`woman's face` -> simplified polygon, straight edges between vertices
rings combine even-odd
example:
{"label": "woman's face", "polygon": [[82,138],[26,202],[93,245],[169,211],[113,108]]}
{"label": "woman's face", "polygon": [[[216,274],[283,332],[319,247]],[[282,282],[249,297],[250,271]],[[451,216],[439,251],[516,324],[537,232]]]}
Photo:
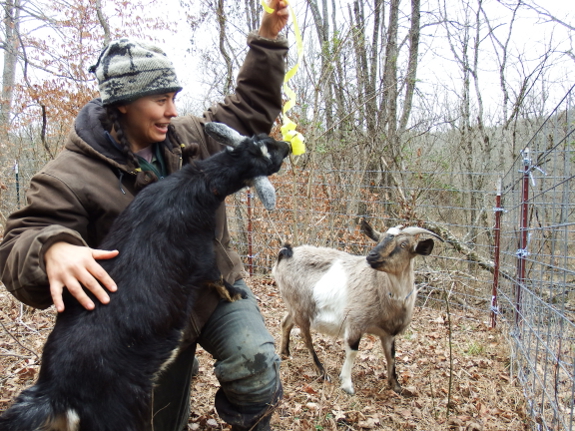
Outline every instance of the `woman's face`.
{"label": "woman's face", "polygon": [[117,107],[123,115],[122,120],[123,131],[127,136],[132,152],[136,152],[145,148],[152,144],[165,140],[168,129],[171,119],[177,116],[177,112],[175,104],[175,92],[142,97],[126,105]]}

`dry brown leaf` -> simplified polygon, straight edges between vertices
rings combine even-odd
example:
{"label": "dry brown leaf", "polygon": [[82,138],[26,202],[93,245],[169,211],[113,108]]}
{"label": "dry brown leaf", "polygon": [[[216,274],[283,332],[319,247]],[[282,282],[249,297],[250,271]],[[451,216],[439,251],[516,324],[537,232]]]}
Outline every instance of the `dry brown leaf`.
{"label": "dry brown leaf", "polygon": [[307,385],[303,386],[302,390],[308,394],[317,395],[318,392],[312,387],[310,385]]}
{"label": "dry brown leaf", "polygon": [[336,422],[339,421],[344,420],[346,419],[346,415],[345,412],[338,408],[337,410],[332,410],[332,414]]}

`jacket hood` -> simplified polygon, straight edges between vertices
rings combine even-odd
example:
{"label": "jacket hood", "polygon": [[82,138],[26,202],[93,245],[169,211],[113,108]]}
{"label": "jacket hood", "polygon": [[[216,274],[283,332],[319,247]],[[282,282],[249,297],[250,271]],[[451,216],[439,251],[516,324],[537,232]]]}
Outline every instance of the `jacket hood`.
{"label": "jacket hood", "polygon": [[79,113],[74,123],[74,129],[66,146],[67,150],[78,151],[85,153],[92,153],[95,151],[99,156],[112,161],[126,170],[127,160],[120,147],[115,145],[104,128],[100,120],[105,114],[105,109],[100,98],[91,101],[84,106]]}

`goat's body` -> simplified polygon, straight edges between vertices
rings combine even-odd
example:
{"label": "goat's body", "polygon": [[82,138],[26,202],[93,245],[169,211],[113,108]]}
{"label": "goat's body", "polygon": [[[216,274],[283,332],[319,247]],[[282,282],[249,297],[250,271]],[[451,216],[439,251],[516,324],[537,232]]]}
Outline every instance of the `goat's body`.
{"label": "goat's body", "polygon": [[[296,292],[282,290],[282,297],[289,303],[294,304],[293,294],[304,295],[306,300],[315,304],[316,314],[311,318],[310,327],[319,332],[335,337],[345,337],[344,330],[351,332],[361,331],[380,336],[387,334],[394,335],[402,332],[410,323],[412,314],[408,311],[414,307],[415,295],[404,301],[405,297],[414,289],[410,281],[401,286],[392,282],[389,274],[371,268],[363,256],[353,256],[341,251],[325,248],[306,246],[294,248],[294,261],[285,264],[292,264],[298,270],[289,274],[290,282]],[[381,286],[392,286],[391,292],[379,290]],[[380,319],[374,322],[372,315],[379,315]],[[281,287],[288,282],[283,280],[278,282]],[[286,271],[281,271],[278,275],[280,279]],[[325,268],[324,272],[318,271],[319,267]],[[313,277],[305,277],[313,272]],[[380,310],[385,310],[383,315]],[[344,325],[346,319],[348,323]]]}
{"label": "goat's body", "polygon": [[[286,246],[281,250],[276,263],[272,271],[288,311],[282,322],[282,338],[280,351],[283,356],[289,356],[289,341],[291,329],[296,324],[300,327],[303,339],[320,374],[327,379],[327,374],[314,350],[311,335],[311,330],[344,339],[346,346],[346,359],[340,375],[342,389],[350,394],[354,393],[351,377],[351,371],[363,333],[370,333],[379,337],[387,360],[389,386],[397,392],[401,390],[395,371],[395,337],[406,329],[411,322],[417,294],[414,289],[413,256],[429,254],[433,247],[433,241],[427,240],[416,243],[412,236],[402,234],[397,230],[391,231],[378,246],[370,252],[367,259],[362,256],[354,256],[342,251],[322,247],[302,246],[293,248]],[[376,234],[370,231],[370,238]]]}
{"label": "goat's body", "polygon": [[118,293],[111,293],[111,302],[106,305],[99,305],[92,311],[85,310],[70,294],[64,295],[65,311],[58,315],[56,324],[45,345],[38,381],[34,386],[22,392],[13,405],[0,418],[1,431],[141,431],[149,429],[152,418],[152,389],[157,376],[176,356],[196,298],[204,286],[219,283],[221,277],[216,265],[213,244],[215,236],[215,212],[226,196],[244,187],[246,181],[257,175],[269,175],[264,166],[244,170],[230,167],[243,161],[233,157],[231,152],[224,151],[206,160],[187,166],[163,180],[145,188],[116,220],[100,248],[120,250],[117,258],[100,262],[118,286]]}
{"label": "goat's body", "polygon": [[[398,285],[391,282],[389,274],[371,268],[363,256],[354,256],[338,250],[308,246],[294,247],[292,257],[280,259],[274,268],[274,275],[288,310],[282,324],[282,334],[281,353],[285,356],[289,356],[289,336],[294,324],[300,327],[304,340],[314,359],[315,364],[322,376],[327,377],[326,372],[314,351],[311,339],[311,330],[344,339],[346,346],[346,359],[340,375],[342,388],[348,392],[353,394],[353,386],[351,382],[351,370],[360,340],[366,332],[380,337],[388,363],[388,381],[392,388],[397,389],[394,365],[393,341],[395,336],[405,330],[411,321],[416,295],[407,296],[413,289],[413,280]],[[309,313],[302,313],[301,303],[306,303]]]}

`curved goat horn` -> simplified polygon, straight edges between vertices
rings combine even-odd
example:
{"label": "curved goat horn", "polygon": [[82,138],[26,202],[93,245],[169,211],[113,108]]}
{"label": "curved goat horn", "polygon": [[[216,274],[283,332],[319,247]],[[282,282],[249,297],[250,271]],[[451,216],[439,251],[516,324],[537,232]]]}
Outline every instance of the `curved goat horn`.
{"label": "curved goat horn", "polygon": [[407,227],[403,229],[402,230],[403,233],[412,234],[410,235],[425,234],[430,235],[438,239],[443,242],[445,242],[443,238],[437,234],[429,230],[419,227],[413,226],[415,227]]}
{"label": "curved goat horn", "polygon": [[239,145],[246,137],[243,136],[235,130],[226,125],[222,123],[209,122],[204,125],[205,131],[213,138],[220,143],[226,145],[230,147],[235,147]]}

